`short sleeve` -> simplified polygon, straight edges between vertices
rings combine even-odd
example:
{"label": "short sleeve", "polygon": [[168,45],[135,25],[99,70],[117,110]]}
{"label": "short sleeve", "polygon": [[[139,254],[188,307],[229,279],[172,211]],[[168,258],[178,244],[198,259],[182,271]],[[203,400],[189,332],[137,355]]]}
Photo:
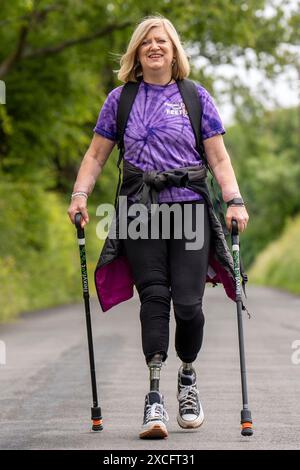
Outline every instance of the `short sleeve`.
{"label": "short sleeve", "polygon": [[120,97],[122,86],[120,86],[111,91],[108,95],[99,113],[96,125],[93,130],[95,132],[113,141],[116,141],[117,129],[116,130],[117,125],[116,122],[118,105]]}
{"label": "short sleeve", "polygon": [[203,140],[207,139],[215,135],[220,134],[225,134],[226,132],[217,108],[215,104],[213,99],[207,90],[203,87],[199,85],[198,90],[200,96],[202,107],[202,117],[201,126],[202,136]]}

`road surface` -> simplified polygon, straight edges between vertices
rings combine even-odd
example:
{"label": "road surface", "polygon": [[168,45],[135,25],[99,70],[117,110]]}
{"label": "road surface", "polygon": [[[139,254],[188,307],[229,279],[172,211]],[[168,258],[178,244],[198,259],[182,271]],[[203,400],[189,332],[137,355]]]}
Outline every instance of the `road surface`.
{"label": "road surface", "polygon": [[82,303],[25,314],[14,323],[0,327],[0,339],[6,346],[6,365],[0,365],[1,396],[0,401],[0,449],[154,449],[158,450],[189,449],[300,449],[300,364],[293,363],[292,356],[300,358],[292,347],[295,340],[300,340],[300,298],[274,289],[248,286],[246,304],[252,315],[251,319],[244,315],[250,409],[254,422],[254,436],[246,439],[240,435],[240,422],[241,396],[235,304],[227,297],[221,284],[214,288],[208,284],[205,291],[204,308],[206,320],[203,348],[195,364],[205,419],[203,426],[197,430],[182,430],[176,423],[177,408],[176,391],[177,370],[180,364],[174,349],[174,317],[171,321],[169,356],[162,370],[160,388],[165,397],[165,403],[170,419],[168,424],[169,436],[166,440],[140,440],[138,436],[143,414],[144,396],[148,390],[149,374],[142,355],[139,318],[139,303],[137,296],[103,314],[96,299],[91,301],[98,388],[105,430],[99,433],[90,433],[90,408],[92,404],[84,312]]}

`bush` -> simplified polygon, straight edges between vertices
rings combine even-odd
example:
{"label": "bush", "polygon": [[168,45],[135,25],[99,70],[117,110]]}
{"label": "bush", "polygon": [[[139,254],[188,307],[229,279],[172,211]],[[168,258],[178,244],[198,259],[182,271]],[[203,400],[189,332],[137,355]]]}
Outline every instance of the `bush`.
{"label": "bush", "polygon": [[269,244],[267,248],[259,255],[249,271],[249,278],[251,282],[288,290],[293,293],[300,294],[300,253],[299,249],[300,229],[300,216],[288,219],[285,226],[282,236],[277,240]]}
{"label": "bush", "polygon": [[[56,194],[52,192],[47,192],[27,184],[15,186],[6,184],[0,189],[0,210],[3,215],[0,235],[1,253],[0,276],[0,295],[1,301],[0,322],[10,321],[22,312],[35,310],[68,303],[82,299],[82,293],[79,256],[75,227],[71,225],[66,211],[70,200],[64,201]],[[90,293],[95,294],[93,274],[100,250],[103,242],[96,237],[96,218],[93,218],[94,210],[90,207],[90,222],[85,230]]]}

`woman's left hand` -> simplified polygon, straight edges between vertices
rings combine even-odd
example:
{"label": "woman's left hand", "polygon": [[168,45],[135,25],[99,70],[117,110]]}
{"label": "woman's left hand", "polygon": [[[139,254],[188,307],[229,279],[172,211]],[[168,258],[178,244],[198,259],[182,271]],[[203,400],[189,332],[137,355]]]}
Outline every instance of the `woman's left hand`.
{"label": "woman's left hand", "polygon": [[226,217],[226,225],[229,231],[231,231],[232,227],[231,222],[232,219],[236,219],[238,224],[238,232],[242,232],[246,229],[249,218],[249,216],[245,207],[246,206],[230,206],[227,208]]}

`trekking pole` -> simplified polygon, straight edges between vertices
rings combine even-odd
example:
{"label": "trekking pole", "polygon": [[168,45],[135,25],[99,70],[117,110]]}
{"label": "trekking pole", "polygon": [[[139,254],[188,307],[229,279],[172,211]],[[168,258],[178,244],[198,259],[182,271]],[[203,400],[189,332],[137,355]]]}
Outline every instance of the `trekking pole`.
{"label": "trekking pole", "polygon": [[96,378],[95,367],[92,332],[89,297],[88,278],[86,261],[85,238],[84,230],[81,226],[81,212],[75,214],[75,225],[77,229],[77,235],[79,247],[81,266],[81,270],[84,302],[85,306],[86,320],[88,343],[90,367],[91,379],[93,402],[93,407],[91,407],[92,431],[99,431],[103,429],[102,422],[101,409],[98,405]]}
{"label": "trekking pole", "polygon": [[241,411],[241,427],[242,425],[241,434],[244,436],[251,436],[253,433],[251,413],[248,407],[248,397],[247,388],[246,369],[245,358],[244,339],[243,330],[242,307],[241,282],[240,281],[240,252],[239,241],[238,224],[236,219],[232,219],[232,225],[231,238],[234,268],[236,292],[237,315],[239,343],[240,365],[241,376],[242,394],[243,408]]}

